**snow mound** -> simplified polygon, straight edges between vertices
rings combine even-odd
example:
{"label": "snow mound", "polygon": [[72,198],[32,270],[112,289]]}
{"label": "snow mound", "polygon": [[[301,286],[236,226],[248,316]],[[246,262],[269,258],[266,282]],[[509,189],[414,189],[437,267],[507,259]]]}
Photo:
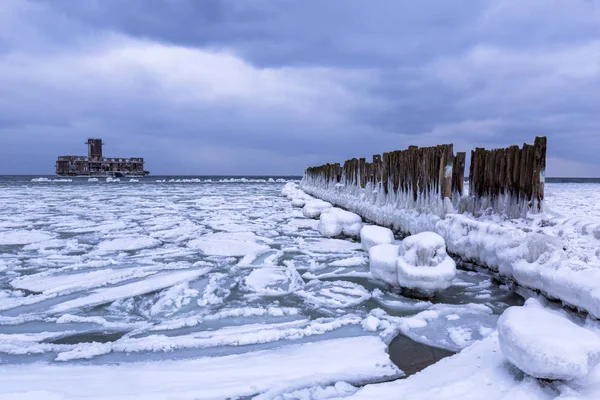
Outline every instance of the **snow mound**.
{"label": "snow mound", "polygon": [[370,272],[374,278],[382,280],[391,285],[397,287],[398,285],[397,261],[399,257],[400,246],[391,244],[380,244],[370,248],[369,253],[369,258]]}
{"label": "snow mound", "polygon": [[360,216],[356,214],[337,208],[331,208],[329,211],[320,215],[320,221],[318,227],[319,232],[324,236],[330,237],[343,235],[348,236],[358,236],[362,227],[362,220]]}
{"label": "snow mound", "polygon": [[444,239],[439,235],[433,232],[423,232],[409,237],[403,240],[400,250],[402,254],[397,260],[398,284],[402,287],[415,292],[415,294],[426,297],[432,297],[439,291],[444,290],[449,287],[456,275],[456,265],[453,259],[447,255]]}
{"label": "snow mound", "polygon": [[307,202],[314,200],[314,198],[298,188],[298,183],[288,182],[282,189],[281,194],[291,200],[292,200],[292,206],[300,208],[304,207]]}
{"label": "snow mound", "polygon": [[390,229],[374,225],[369,225],[363,227],[360,231],[361,246],[363,250],[368,251],[371,247],[382,244],[390,244],[394,242],[394,234]]}
{"label": "snow mound", "polygon": [[584,376],[600,361],[600,338],[594,333],[579,326],[562,316],[538,306],[531,306],[529,300],[526,307],[512,307],[506,310],[498,321],[499,342],[502,353],[512,364],[527,374],[537,378],[569,380]]}
{"label": "snow mound", "polygon": [[292,182],[287,182],[283,187],[281,191],[282,196],[284,196],[290,199],[294,197],[294,195],[300,191],[297,184]]}
{"label": "snow mound", "polygon": [[308,218],[318,218],[322,213],[326,213],[330,211],[332,207],[333,207],[331,203],[320,200],[312,200],[307,202],[303,208],[303,215]]}
{"label": "snow mound", "polygon": [[306,202],[306,200],[302,198],[293,198],[292,201],[292,206],[295,207],[301,208],[305,206]]}

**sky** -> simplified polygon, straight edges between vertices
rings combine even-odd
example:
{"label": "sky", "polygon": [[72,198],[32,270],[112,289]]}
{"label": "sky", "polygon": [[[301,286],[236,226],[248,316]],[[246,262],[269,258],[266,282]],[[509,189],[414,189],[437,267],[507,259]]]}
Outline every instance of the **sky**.
{"label": "sky", "polygon": [[397,0],[0,0],[0,174],[52,174],[58,155],[85,155],[87,137],[103,137],[105,155],[115,157],[142,156],[152,174],[213,175],[300,175],[306,167],[417,146],[453,143],[455,152],[533,142],[536,135],[548,136],[547,176],[600,177],[600,1],[590,0],[499,0],[495,1]]}

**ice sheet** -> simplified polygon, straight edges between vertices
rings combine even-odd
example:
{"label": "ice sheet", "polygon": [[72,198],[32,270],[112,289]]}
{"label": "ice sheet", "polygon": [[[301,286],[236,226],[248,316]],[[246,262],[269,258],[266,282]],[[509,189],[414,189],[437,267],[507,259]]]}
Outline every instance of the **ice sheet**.
{"label": "ice sheet", "polygon": [[15,367],[0,367],[0,394],[3,399],[82,399],[108,399],[121,400],[142,398],[146,400],[170,398],[185,399],[220,399],[247,396],[268,392],[273,396],[283,391],[344,381],[357,384],[397,377],[401,372],[389,361],[385,345],[376,337],[359,337],[310,343],[238,355],[152,363],[137,363],[115,366],[83,366],[73,365],[59,366],[38,364]]}

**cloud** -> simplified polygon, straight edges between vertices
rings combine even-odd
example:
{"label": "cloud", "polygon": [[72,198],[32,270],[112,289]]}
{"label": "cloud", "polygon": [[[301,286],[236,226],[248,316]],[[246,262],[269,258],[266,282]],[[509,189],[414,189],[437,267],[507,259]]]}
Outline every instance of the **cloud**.
{"label": "cloud", "polygon": [[459,6],[440,1],[433,4],[396,1],[280,1],[131,1],[125,8],[120,1],[64,0],[42,1],[3,0],[0,7],[0,173],[50,173],[57,154],[86,152],[82,141],[89,136],[102,136],[107,142],[106,151],[117,156],[145,155],[154,174],[300,174],[306,166],[418,145],[454,142],[456,150],[468,151],[477,146],[495,147],[531,142],[536,134],[549,136],[548,175],[600,175],[597,105],[600,101],[600,44],[597,33],[600,12],[594,2],[574,1],[473,2]]}

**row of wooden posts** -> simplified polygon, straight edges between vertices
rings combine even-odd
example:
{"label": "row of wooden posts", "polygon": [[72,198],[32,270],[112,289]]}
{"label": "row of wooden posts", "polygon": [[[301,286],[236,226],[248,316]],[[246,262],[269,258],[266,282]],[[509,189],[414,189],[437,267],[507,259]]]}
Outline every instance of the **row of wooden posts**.
{"label": "row of wooden posts", "polygon": [[[392,190],[412,197],[415,202],[421,196],[443,199],[448,198],[456,204],[464,194],[464,178],[466,154],[460,151],[454,156],[452,143],[430,147],[409,146],[407,150],[399,150],[372,156],[372,162],[367,162],[365,158],[345,160],[343,166],[338,163],[306,168],[305,177],[308,181],[359,186],[364,188],[368,185],[381,188],[386,194]],[[479,147],[472,151],[469,179],[470,192],[469,197],[476,200],[486,198],[488,206],[505,196],[512,197],[514,201],[532,205],[531,211],[540,211],[544,195],[544,179],[546,155],[546,137],[537,137],[533,145],[524,144],[522,148],[511,146],[507,148],[488,150]]]}

